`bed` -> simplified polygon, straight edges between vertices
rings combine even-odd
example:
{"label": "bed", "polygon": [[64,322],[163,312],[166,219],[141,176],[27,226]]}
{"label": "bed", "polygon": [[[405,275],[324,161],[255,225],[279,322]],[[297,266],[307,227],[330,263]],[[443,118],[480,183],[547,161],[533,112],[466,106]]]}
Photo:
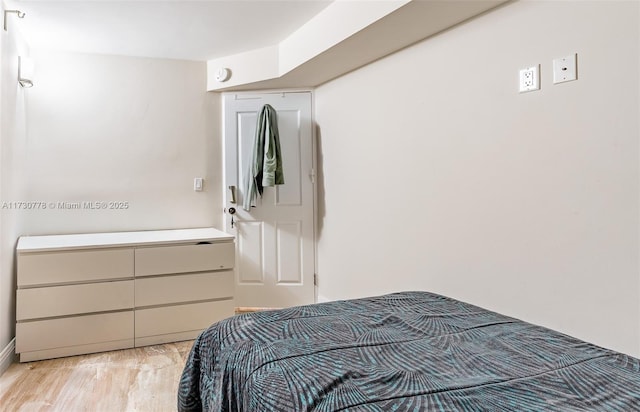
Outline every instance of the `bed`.
{"label": "bed", "polygon": [[178,389],[178,411],[480,411],[640,411],[640,359],[590,344],[572,337],[443,296],[425,292],[403,292],[368,298],[323,303],[280,310],[239,315],[212,325],[195,340],[183,372]]}

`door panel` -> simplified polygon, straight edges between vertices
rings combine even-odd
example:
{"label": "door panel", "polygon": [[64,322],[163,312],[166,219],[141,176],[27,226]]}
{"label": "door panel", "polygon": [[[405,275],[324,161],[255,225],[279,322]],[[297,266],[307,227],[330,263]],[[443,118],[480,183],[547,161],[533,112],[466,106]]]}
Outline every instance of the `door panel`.
{"label": "door panel", "polygon": [[301,222],[297,221],[293,222],[278,222],[276,226],[277,269],[277,284],[302,284],[303,280],[301,276],[302,270],[302,258],[301,254],[304,244],[301,231]]}
{"label": "door panel", "polygon": [[[225,230],[236,235],[237,255],[236,274],[236,302],[237,306],[282,307],[313,303],[315,296],[313,281],[315,261],[314,209],[315,184],[312,180],[313,162],[313,140],[311,110],[311,93],[298,93],[258,94],[229,94],[224,96],[225,185],[236,187],[236,204],[231,204],[231,191],[225,191],[224,208],[235,207],[235,215],[225,214]],[[258,115],[264,104],[270,104],[276,111],[283,163],[284,185],[264,188],[263,196],[256,198],[255,206],[246,212],[242,207],[245,189],[246,174],[252,156]]]}
{"label": "door panel", "polygon": [[301,152],[301,148],[299,131],[300,125],[300,111],[287,110],[287,111],[278,112],[278,125],[281,137],[280,141],[281,145],[283,164],[283,170],[287,170],[285,185],[276,186],[276,206],[302,206],[302,166],[300,161],[304,156]]}
{"label": "door panel", "polygon": [[238,283],[243,284],[262,284],[264,280],[264,271],[262,254],[263,246],[263,226],[262,222],[250,221],[238,221],[235,226],[237,239],[238,279]]}

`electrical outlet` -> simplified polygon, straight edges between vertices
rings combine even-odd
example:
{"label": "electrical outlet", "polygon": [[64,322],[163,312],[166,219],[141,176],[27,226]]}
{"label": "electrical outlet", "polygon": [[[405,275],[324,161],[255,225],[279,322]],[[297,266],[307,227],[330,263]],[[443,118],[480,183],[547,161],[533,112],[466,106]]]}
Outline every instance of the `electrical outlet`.
{"label": "electrical outlet", "polygon": [[520,70],[519,75],[519,90],[522,94],[522,92],[527,92],[541,89],[540,88],[539,73],[539,64],[531,67],[525,68]]}

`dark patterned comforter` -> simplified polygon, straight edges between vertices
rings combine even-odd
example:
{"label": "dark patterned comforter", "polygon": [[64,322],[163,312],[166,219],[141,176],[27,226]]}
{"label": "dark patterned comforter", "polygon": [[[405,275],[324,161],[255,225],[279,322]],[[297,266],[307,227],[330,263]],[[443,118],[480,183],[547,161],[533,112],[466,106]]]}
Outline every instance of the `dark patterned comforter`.
{"label": "dark patterned comforter", "polygon": [[405,292],[370,298],[326,303],[233,317],[215,324],[201,334],[195,342],[182,375],[178,396],[178,410],[186,411],[393,411],[640,411],[640,363],[638,359],[593,345],[559,333],[435,294],[420,292]]}

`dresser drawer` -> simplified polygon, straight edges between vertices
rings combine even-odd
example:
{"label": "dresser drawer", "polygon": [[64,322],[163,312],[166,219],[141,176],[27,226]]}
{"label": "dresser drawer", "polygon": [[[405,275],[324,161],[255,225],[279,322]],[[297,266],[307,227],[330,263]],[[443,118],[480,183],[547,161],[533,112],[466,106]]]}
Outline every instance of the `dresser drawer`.
{"label": "dresser drawer", "polygon": [[17,281],[18,287],[51,284],[81,282],[133,277],[134,263],[134,254],[133,249],[105,249],[99,250],[65,251],[28,253],[18,254],[17,260],[18,276]]}
{"label": "dresser drawer", "polygon": [[17,301],[16,316],[18,320],[63,316],[84,313],[101,312],[128,309],[132,309],[134,305],[134,280],[128,281],[120,281],[38,288],[22,289],[17,289]]}
{"label": "dresser drawer", "polygon": [[135,312],[135,337],[137,338],[190,331],[201,331],[208,327],[213,323],[223,319],[234,315],[234,301],[232,299],[220,301],[198,303],[145,309],[137,309]]}
{"label": "dresser drawer", "polygon": [[160,305],[193,301],[199,301],[233,297],[234,287],[234,276],[233,271],[222,271],[191,274],[142,278],[135,279],[135,303],[136,307]]}
{"label": "dresser drawer", "polygon": [[132,339],[134,332],[134,318],[133,311],[110,313],[44,320],[37,321],[21,322],[16,323],[16,353],[93,344],[104,342]]}
{"label": "dresser drawer", "polygon": [[190,245],[137,248],[135,252],[135,276],[142,276],[207,271],[233,268],[235,261],[235,245],[231,241],[221,243]]}

